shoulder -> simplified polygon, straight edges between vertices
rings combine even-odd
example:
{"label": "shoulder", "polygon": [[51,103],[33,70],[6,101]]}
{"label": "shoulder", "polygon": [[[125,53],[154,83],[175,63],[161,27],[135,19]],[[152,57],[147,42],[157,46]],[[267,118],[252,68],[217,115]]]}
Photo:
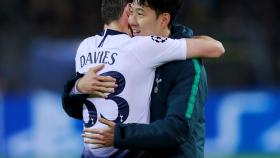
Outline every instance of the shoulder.
{"label": "shoulder", "polygon": [[96,42],[101,36],[96,35],[94,36],[88,37],[84,39],[80,42],[79,47],[78,49],[81,50],[89,49],[91,47],[89,46],[94,46]]}
{"label": "shoulder", "polygon": [[88,44],[93,41],[99,37],[101,37],[99,35],[95,35],[95,36],[88,37],[82,40],[81,44]]}
{"label": "shoulder", "polygon": [[151,43],[149,42],[154,43],[164,43],[169,40],[171,40],[171,38],[164,37],[160,36],[136,36],[131,39],[135,41],[140,41],[141,43],[141,41],[145,43],[146,42]]}
{"label": "shoulder", "polygon": [[135,37],[131,37],[131,41],[144,41],[142,42],[152,41],[151,38],[151,36],[133,36]]}

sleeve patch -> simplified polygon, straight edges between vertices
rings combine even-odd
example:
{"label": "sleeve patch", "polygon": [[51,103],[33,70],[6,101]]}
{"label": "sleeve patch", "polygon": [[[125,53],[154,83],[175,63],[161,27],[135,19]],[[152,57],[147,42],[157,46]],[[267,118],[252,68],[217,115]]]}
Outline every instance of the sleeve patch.
{"label": "sleeve patch", "polygon": [[168,38],[163,37],[159,36],[151,36],[151,39],[156,42],[158,43],[162,43],[166,42]]}

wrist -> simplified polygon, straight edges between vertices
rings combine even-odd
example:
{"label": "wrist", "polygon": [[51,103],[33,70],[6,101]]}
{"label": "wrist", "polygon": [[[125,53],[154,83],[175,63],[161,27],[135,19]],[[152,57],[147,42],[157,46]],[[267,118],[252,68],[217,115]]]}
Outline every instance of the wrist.
{"label": "wrist", "polygon": [[82,89],[83,88],[81,88],[79,83],[80,83],[81,78],[79,79],[78,79],[75,85],[76,92],[79,93],[84,93]]}

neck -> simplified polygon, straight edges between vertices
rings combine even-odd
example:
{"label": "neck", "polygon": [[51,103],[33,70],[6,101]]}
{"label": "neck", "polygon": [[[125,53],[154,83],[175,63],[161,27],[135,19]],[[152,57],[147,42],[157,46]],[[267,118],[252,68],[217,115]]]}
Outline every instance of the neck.
{"label": "neck", "polygon": [[161,33],[161,36],[165,37],[169,37],[171,33],[170,29],[168,28],[164,29],[163,29]]}
{"label": "neck", "polygon": [[125,26],[121,24],[119,23],[121,22],[115,21],[111,22],[110,24],[106,25],[105,23],[104,28],[104,29],[108,29],[115,30],[121,32],[128,33],[128,26]]}

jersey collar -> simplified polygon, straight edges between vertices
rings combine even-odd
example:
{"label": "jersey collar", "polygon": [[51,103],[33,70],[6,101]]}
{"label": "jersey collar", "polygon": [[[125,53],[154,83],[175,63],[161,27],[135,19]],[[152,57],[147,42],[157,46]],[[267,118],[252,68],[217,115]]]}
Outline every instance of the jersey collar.
{"label": "jersey collar", "polygon": [[97,35],[101,36],[112,35],[126,34],[126,33],[115,30],[109,29],[105,29]]}

